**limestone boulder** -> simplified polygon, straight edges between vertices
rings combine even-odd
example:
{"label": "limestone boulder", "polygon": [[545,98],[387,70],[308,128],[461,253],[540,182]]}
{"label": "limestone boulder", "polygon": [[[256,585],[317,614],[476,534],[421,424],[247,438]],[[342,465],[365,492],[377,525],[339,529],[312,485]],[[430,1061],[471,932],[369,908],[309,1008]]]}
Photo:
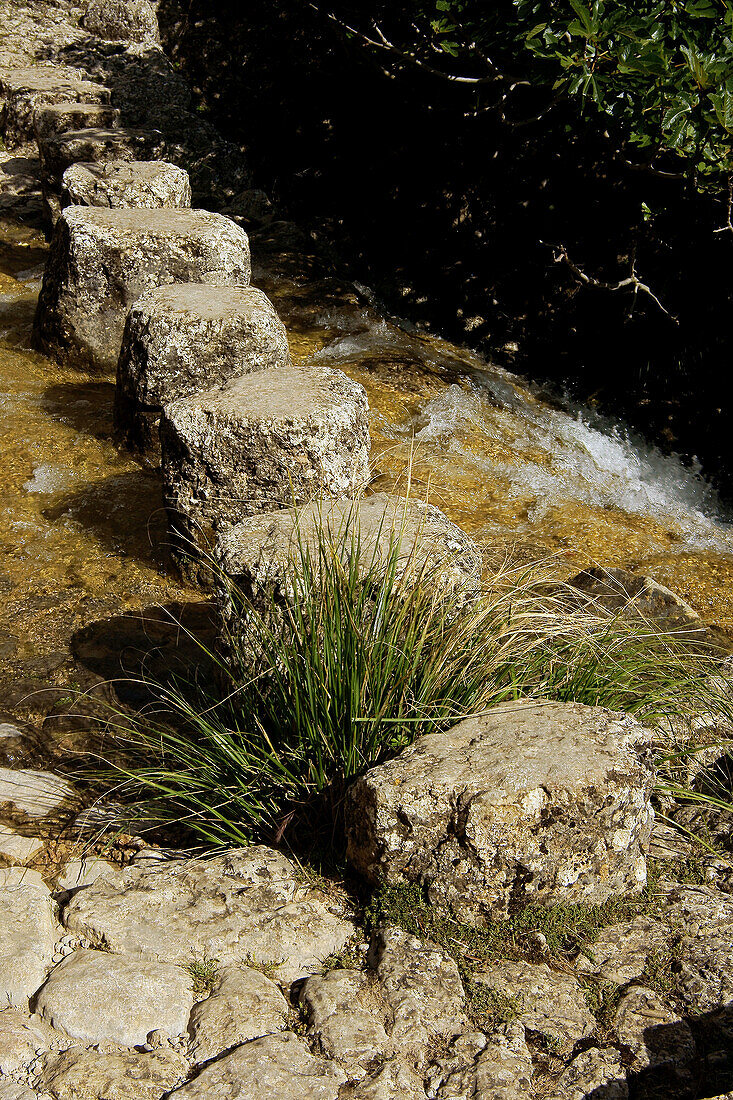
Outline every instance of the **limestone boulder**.
{"label": "limestone boulder", "polygon": [[32,860],[34,856],[44,848],[45,843],[42,838],[22,835],[0,823],[0,857],[12,864],[26,864]]}
{"label": "limestone boulder", "polygon": [[287,367],[239,377],[222,387],[166,404],[160,425],[164,501],[170,524],[184,550],[213,541],[211,532],[223,522],[233,523],[245,516],[307,501],[318,496],[342,497],[356,494],[368,477],[369,438],[366,395],[362,387],[337,370],[317,367],[303,368]]}
{"label": "limestone boulder", "polygon": [[251,966],[225,967],[216,986],[209,997],[195,1005],[191,1014],[188,1029],[191,1038],[190,1053],[197,1063],[207,1061],[229,1049],[255,1038],[283,1030],[287,1027],[289,1011],[287,1003],[276,983]]}
{"label": "limestone boulder", "polygon": [[63,209],[70,205],[116,208],[190,208],[192,195],[188,173],[177,165],[164,161],[117,160],[75,164],[63,172],[60,204]]}
{"label": "limestone boulder", "polygon": [[120,127],[120,111],[108,105],[93,103],[82,103],[71,101],[42,106],[37,109],[34,116],[34,129],[37,140],[41,141],[49,137],[71,131],[80,131],[88,128],[101,129],[114,129]]}
{"label": "limestone boulder", "polygon": [[646,882],[646,852],[653,818],[650,800],[655,774],[647,755],[637,751],[649,735],[632,717],[580,704],[516,704],[496,708],[481,717],[466,720],[447,732],[422,737],[396,758],[369,771],[354,783],[347,794],[345,809],[349,861],[370,881],[423,883],[433,904],[453,911],[460,920],[480,925],[493,914],[532,902],[548,904],[601,903],[612,895],[638,892]]}
{"label": "limestone boulder", "polygon": [[109,105],[111,101],[109,89],[98,83],[83,79],[77,71],[60,67],[39,65],[28,68],[11,69],[0,73],[0,124],[6,147],[10,150],[33,140],[35,134],[34,123],[37,110],[46,105],[68,102]]}
{"label": "limestone boulder", "polygon": [[40,160],[40,178],[46,212],[51,222],[55,224],[62,207],[63,176],[67,169],[77,163],[100,163],[112,160],[155,160],[163,157],[164,149],[161,133],[155,130],[95,127],[88,127],[83,129],[39,136],[38,145]]}
{"label": "limestone boulder", "polygon": [[27,1009],[29,998],[40,988],[51,965],[58,928],[55,911],[49,891],[38,877],[18,867],[11,873],[5,871],[0,887],[0,1003]]}
{"label": "limestone boulder", "polygon": [[55,1100],[149,1100],[158,1100],[185,1079],[188,1073],[188,1063],[181,1053],[165,1048],[148,1052],[109,1052],[101,1050],[82,1050],[77,1047],[59,1054],[46,1056],[40,1077],[39,1086],[43,1097],[50,1095]]}
{"label": "limestone boulder", "polygon": [[629,1100],[629,1089],[624,1062],[621,1054],[613,1048],[600,1048],[594,1047],[580,1053],[569,1065],[556,1083],[552,1100],[610,1100]]}
{"label": "limestone boulder", "polygon": [[356,929],[342,902],[309,885],[295,865],[274,850],[255,846],[207,860],[145,861],[118,871],[111,868],[91,885],[74,893],[61,915],[67,929],[86,937],[91,943],[112,952],[184,966],[196,959],[215,959],[222,967],[253,964],[272,966],[278,980],[290,982],[318,971],[324,958],[342,949]]}
{"label": "limestone boulder", "polygon": [[[430,581],[457,601],[478,594],[481,577],[481,553],[476,544],[438,509],[420,500],[407,500],[392,494],[378,493],[354,501],[328,501],[253,516],[236,524],[222,524],[214,551],[218,565],[237,590],[255,603],[264,596],[265,605],[287,601],[290,594],[292,567],[303,550],[317,562],[319,541],[324,538],[343,554],[349,554],[353,539],[358,540],[363,573],[386,562],[398,546],[396,577],[408,584],[411,576]],[[221,613],[228,629],[238,633],[238,609],[232,605],[231,592],[221,592]]]}
{"label": "limestone boulder", "polygon": [[143,43],[149,45],[159,45],[160,41],[156,11],[150,0],[91,0],[82,18],[82,25],[90,33],[108,41],[122,41],[132,43]]}
{"label": "limestone boulder", "polygon": [[52,772],[0,767],[0,809],[5,809],[13,815],[20,815],[32,819],[40,819],[56,812],[62,807],[69,804],[75,797],[75,790],[68,781]]}
{"label": "limestone boulder", "polygon": [[92,950],[77,950],[53,969],[34,1001],[34,1010],[53,1026],[89,1043],[112,1041],[130,1047],[145,1044],[149,1032],[157,1030],[175,1036],[185,1032],[193,1002],[191,978],[183,967]]}
{"label": "limestone boulder", "polygon": [[5,1007],[0,1010],[0,1076],[15,1074],[27,1069],[37,1056],[49,1050],[60,1037],[53,1029],[37,1016],[15,1007]]}
{"label": "limestone boulder", "polygon": [[[468,1061],[454,1069],[439,1082],[435,1094],[439,1100],[463,1100],[466,1096],[476,1100],[520,1100],[533,1095],[533,1065],[531,1055],[526,1042],[524,1029],[520,1023],[514,1022],[502,1026],[488,1037],[484,1037],[480,1047]],[[467,1054],[472,1053],[469,1046]]]}
{"label": "limestone boulder", "polygon": [[157,286],[178,282],[210,283],[216,285],[247,285],[251,270],[247,235],[236,224],[219,215],[199,210],[106,209],[68,206],[59,219],[52,243],[36,314],[33,337],[35,347],[60,362],[112,373],[116,370],[128,308],[144,293]]}
{"label": "limestone boulder", "polygon": [[346,1083],[346,1074],[340,1067],[318,1054],[312,1054],[307,1044],[291,1031],[282,1034],[265,1036],[240,1046],[230,1053],[206,1065],[194,1079],[172,1094],[172,1100],[210,1100],[213,1096],[218,1100],[291,1100],[338,1100],[340,1087]]}
{"label": "limestone boulder", "polygon": [[254,287],[216,287],[193,284],[178,284],[160,287],[145,294],[134,303],[128,315],[117,372],[115,403],[115,424],[129,446],[139,450],[156,452],[158,448],[158,424],[163,405],[222,385],[242,375],[289,365],[290,357],[286,330],[266,295]]}
{"label": "limestone boulder", "polygon": [[[688,1072],[696,1055],[696,1046],[689,1023],[678,1015],[656,992],[635,984],[622,995],[614,1013],[613,1028],[621,1044],[632,1053],[634,1071],[663,1066],[676,1067],[680,1075]],[[680,1096],[684,1093],[680,1091],[674,1094]]]}
{"label": "limestone boulder", "polygon": [[391,1056],[395,1052],[385,1027],[389,1011],[373,974],[355,970],[337,969],[307,979],[301,991],[300,1000],[308,1020],[308,1034],[316,1040],[320,1050],[343,1065],[352,1077],[361,1077],[375,1060]]}
{"label": "limestone boulder", "polygon": [[344,1088],[339,1095],[339,1100],[425,1100],[426,1094],[419,1074],[412,1070],[399,1057],[389,1061],[359,1081]]}

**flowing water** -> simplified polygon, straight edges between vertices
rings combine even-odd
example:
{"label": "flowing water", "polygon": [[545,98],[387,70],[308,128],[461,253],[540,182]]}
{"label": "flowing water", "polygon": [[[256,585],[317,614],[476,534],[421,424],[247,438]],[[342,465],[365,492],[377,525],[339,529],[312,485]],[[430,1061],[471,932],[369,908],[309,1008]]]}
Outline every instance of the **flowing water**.
{"label": "flowing water", "polygon": [[[317,287],[263,268],[256,281],[271,295],[288,325],[294,359],[338,366],[366,386],[370,402],[375,488],[406,487],[408,480],[488,548],[524,561],[554,555],[558,572],[567,575],[592,561],[647,572],[678,591],[709,619],[733,634],[733,545],[730,528],[718,516],[715,495],[698,472],[625,435],[620,425],[604,424],[582,409],[567,411],[548,403],[511,375],[494,369],[471,353],[386,323],[372,308],[345,291],[325,305]],[[0,541],[0,705],[32,714],[45,687],[73,682],[78,673],[68,654],[70,641],[91,624],[159,605],[200,598],[167,571],[159,480],[114,445],[111,428],[113,380],[58,366],[30,349],[30,331],[46,250],[44,238],[7,218],[0,223],[0,465],[3,487]]]}

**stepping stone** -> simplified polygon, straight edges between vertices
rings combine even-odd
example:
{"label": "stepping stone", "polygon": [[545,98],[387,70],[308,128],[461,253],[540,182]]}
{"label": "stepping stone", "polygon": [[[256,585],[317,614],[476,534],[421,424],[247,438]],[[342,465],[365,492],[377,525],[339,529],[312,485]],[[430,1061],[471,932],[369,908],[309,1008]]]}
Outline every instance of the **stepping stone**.
{"label": "stepping stone", "polygon": [[0,74],[0,125],[7,149],[13,149],[35,139],[34,120],[37,109],[45,105],[72,101],[82,103],[109,105],[111,101],[109,89],[99,84],[82,79],[75,71],[61,68],[36,66],[28,69],[18,69]]}
{"label": "stepping stone", "polygon": [[[432,582],[459,602],[479,593],[482,559],[480,550],[471,539],[436,508],[418,500],[409,501],[391,494],[377,493],[357,501],[322,502],[253,516],[233,525],[222,525],[214,553],[217,565],[231,581],[235,589],[266,609],[286,603],[290,597],[290,577],[301,547],[318,561],[318,542],[324,536],[347,553],[353,538],[358,538],[362,570],[386,561],[397,540],[400,547],[396,575],[408,581],[410,574]],[[244,636],[247,628],[246,609],[232,601],[229,585],[219,587],[217,606],[225,637]]]}
{"label": "stepping stone", "polygon": [[184,967],[91,950],[77,950],[54,968],[35,999],[34,1011],[52,1025],[72,1036],[93,1043],[112,1041],[130,1047],[145,1044],[148,1034],[157,1029],[173,1037],[185,1031],[193,1004],[191,977]]}
{"label": "stepping stone", "polygon": [[600,904],[613,896],[637,893],[646,882],[646,853],[654,814],[650,800],[656,776],[646,755],[634,749],[647,743],[650,733],[630,716],[580,704],[522,702],[498,706],[481,716],[466,720],[444,733],[423,736],[394,759],[371,769],[351,786],[345,800],[347,854],[353,866],[371,882],[414,883],[425,888],[432,905],[452,912],[459,921],[478,925],[526,905]]}
{"label": "stepping stone", "polygon": [[287,367],[237,378],[220,388],[172,402],[164,408],[160,426],[164,502],[174,536],[176,553],[184,563],[195,545],[202,549],[211,541],[211,532],[222,522],[235,522],[245,516],[305,502],[322,495],[334,497],[353,496],[368,479],[369,440],[366,391],[340,371],[322,367]]}
{"label": "stepping stone", "polygon": [[115,423],[128,445],[137,450],[159,452],[158,424],[163,406],[171,401],[223,385],[232,379],[245,374],[288,365],[290,357],[286,330],[266,295],[253,287],[212,287],[190,284],[177,284],[157,288],[138,299],[129,313],[117,372]]}
{"label": "stepping stone", "polygon": [[147,0],[91,0],[82,19],[82,25],[89,33],[109,41],[121,41],[156,45],[160,43],[158,24],[154,6]]}
{"label": "stepping stone", "polygon": [[54,224],[61,210],[61,197],[63,175],[70,166],[77,163],[97,163],[115,159],[130,160],[156,160],[163,156],[164,144],[160,131],[89,127],[90,128],[49,135],[38,139],[40,162],[40,178],[43,195],[49,217]]}
{"label": "stepping stone", "polygon": [[36,110],[34,118],[34,129],[37,141],[71,131],[79,131],[90,128],[118,128],[120,119],[120,111],[108,105],[93,103],[80,103],[72,101],[42,106]]}
{"label": "stepping stone", "polygon": [[58,930],[50,893],[37,875],[22,868],[14,868],[1,873],[0,886],[0,1001],[4,1004],[16,1005],[27,1010],[29,998],[39,989],[51,965]]}
{"label": "stepping stone", "polygon": [[12,811],[36,819],[44,817],[57,810],[67,802],[75,797],[74,788],[63,778],[50,772],[0,767],[0,808],[8,804]]}
{"label": "stepping stone", "polygon": [[247,285],[250,275],[249,243],[246,233],[227,217],[201,210],[108,209],[68,206],[59,219],[53,239],[36,314],[33,338],[34,346],[57,361],[111,373],[116,370],[127,312],[144,292],[164,284],[192,282],[219,285]]}
{"label": "stepping stone", "polygon": [[188,174],[184,169],[165,161],[139,161],[111,160],[98,163],[86,163],[74,164],[65,171],[62,178],[61,208],[72,205],[118,208],[191,208],[191,187]]}

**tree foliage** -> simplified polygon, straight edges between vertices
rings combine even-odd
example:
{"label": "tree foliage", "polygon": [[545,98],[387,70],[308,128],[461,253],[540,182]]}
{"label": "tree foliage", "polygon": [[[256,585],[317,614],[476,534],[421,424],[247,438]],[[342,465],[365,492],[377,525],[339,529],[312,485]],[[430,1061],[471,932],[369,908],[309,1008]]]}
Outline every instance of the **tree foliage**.
{"label": "tree foliage", "polygon": [[380,57],[386,68],[412,67],[464,89],[466,112],[500,110],[510,124],[520,125],[540,118],[561,102],[574,102],[583,113],[598,112],[606,125],[618,126],[625,144],[641,161],[662,171],[684,173],[699,188],[724,189],[733,172],[733,0],[511,0],[487,5],[486,0],[415,0],[398,6],[379,0],[366,4],[337,3],[327,9],[321,0],[311,5],[328,15]]}

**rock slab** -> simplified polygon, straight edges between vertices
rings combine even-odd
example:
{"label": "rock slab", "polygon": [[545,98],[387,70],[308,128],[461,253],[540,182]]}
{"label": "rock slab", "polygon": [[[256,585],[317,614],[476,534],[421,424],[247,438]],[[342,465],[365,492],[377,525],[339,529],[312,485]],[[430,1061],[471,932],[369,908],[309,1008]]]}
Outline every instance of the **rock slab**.
{"label": "rock slab", "polygon": [[188,173],[177,165],[164,161],[116,160],[75,164],[65,170],[62,177],[61,208],[72,205],[114,208],[148,208],[152,209],[175,208],[190,208],[192,195]]}
{"label": "rock slab", "polygon": [[349,861],[371,881],[423,883],[433,903],[453,912],[460,920],[480,925],[496,913],[527,904],[601,903],[612,895],[637,892],[646,883],[646,854],[653,818],[650,800],[655,775],[649,759],[635,750],[649,735],[632,717],[580,704],[517,704],[495,708],[484,716],[462,722],[446,733],[423,736],[395,759],[373,769],[354,783],[346,799],[346,824]]}

